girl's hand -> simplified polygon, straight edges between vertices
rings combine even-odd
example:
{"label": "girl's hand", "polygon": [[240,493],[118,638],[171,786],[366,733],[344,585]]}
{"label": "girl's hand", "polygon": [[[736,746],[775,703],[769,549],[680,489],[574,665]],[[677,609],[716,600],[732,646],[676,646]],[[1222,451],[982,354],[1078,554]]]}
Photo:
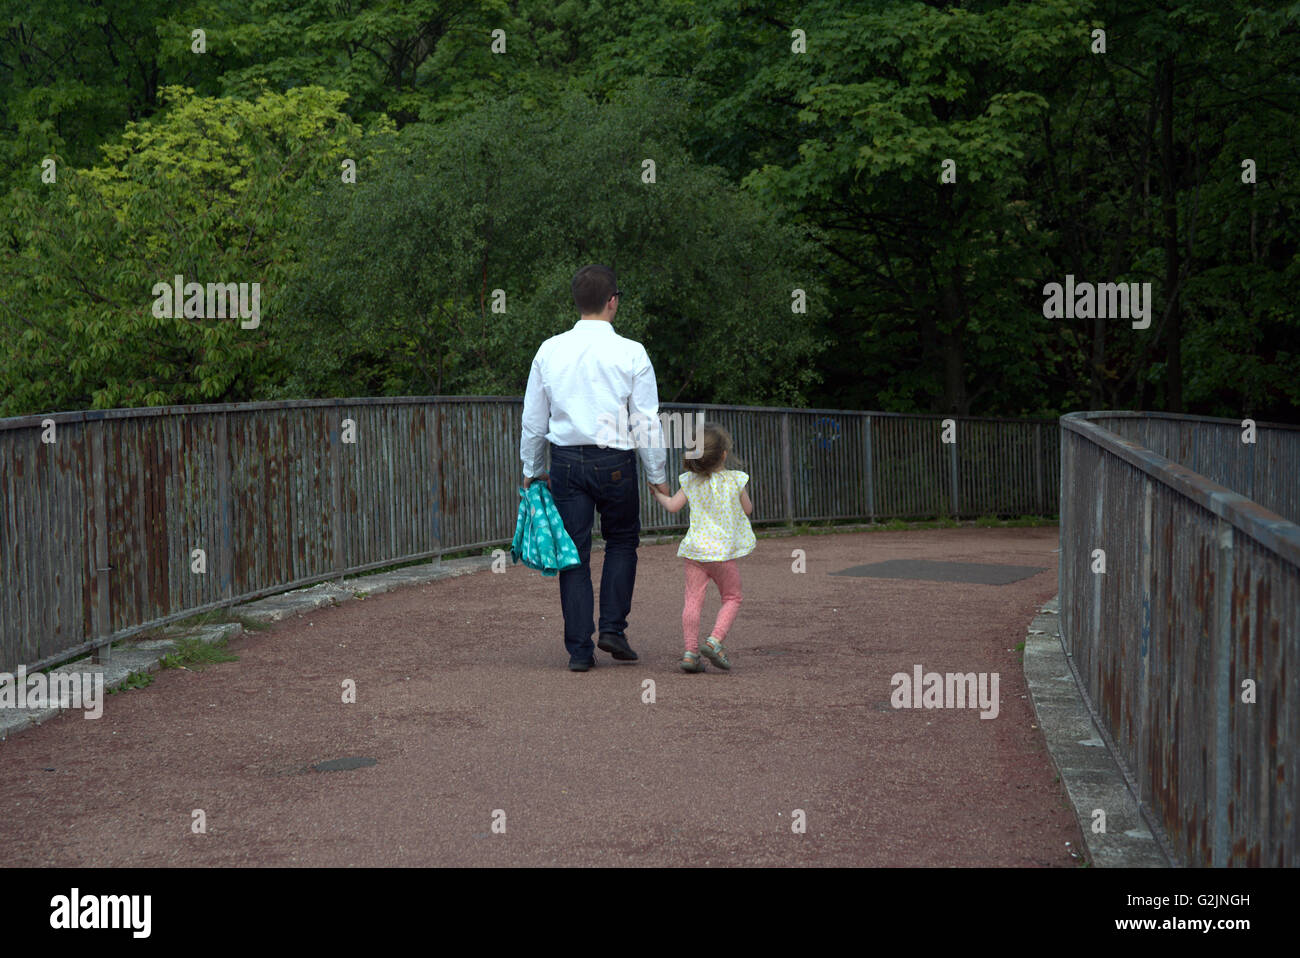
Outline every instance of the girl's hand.
{"label": "girl's hand", "polygon": [[686,499],[684,491],[679,490],[676,494],[670,497],[659,490],[659,488],[652,486],[654,497],[659,504],[670,513],[678,513],[686,504]]}

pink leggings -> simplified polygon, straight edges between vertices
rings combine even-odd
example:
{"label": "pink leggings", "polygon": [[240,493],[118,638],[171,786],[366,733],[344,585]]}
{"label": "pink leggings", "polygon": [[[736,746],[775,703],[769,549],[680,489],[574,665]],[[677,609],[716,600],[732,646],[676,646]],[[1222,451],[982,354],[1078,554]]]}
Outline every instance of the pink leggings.
{"label": "pink leggings", "polygon": [[698,651],[698,633],[703,603],[709,580],[713,580],[717,585],[723,602],[711,634],[720,640],[724,639],[736,616],[742,599],[739,571],[735,560],[706,562],[685,559],[685,601],[682,618],[685,647],[687,651]]}

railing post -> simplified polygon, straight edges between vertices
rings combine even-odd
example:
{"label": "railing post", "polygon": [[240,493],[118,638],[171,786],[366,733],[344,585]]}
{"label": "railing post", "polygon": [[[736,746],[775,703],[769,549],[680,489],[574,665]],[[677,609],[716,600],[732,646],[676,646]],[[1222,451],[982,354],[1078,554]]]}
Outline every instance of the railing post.
{"label": "railing post", "polygon": [[332,408],[334,421],[329,424],[328,434],[331,448],[331,482],[332,514],[331,521],[333,542],[334,564],[337,578],[342,579],[347,566],[343,538],[342,526],[341,425],[340,416],[343,408],[342,404],[336,402]]}
{"label": "railing post", "polygon": [[1036,507],[1039,515],[1046,514],[1046,503],[1044,497],[1044,490],[1045,482],[1044,478],[1045,466],[1042,453],[1042,423],[1036,423],[1034,434],[1034,453],[1036,488]]}
{"label": "railing post", "polygon": [[[1084,551],[1087,558],[1086,567],[1091,568],[1093,549],[1101,548],[1109,560],[1114,552],[1108,551],[1109,541],[1105,538],[1103,530],[1107,528],[1104,522],[1104,516],[1106,511],[1107,461],[1102,450],[1098,448],[1093,454],[1096,462],[1098,481],[1092,528],[1092,541],[1084,544]],[[1093,589],[1091,643],[1087,665],[1088,673],[1084,679],[1095,694],[1096,684],[1094,680],[1096,668],[1103,642],[1102,629],[1102,601],[1103,581],[1108,573],[1091,573]]]}
{"label": "railing post", "polygon": [[219,511],[219,531],[220,539],[219,580],[218,584],[221,598],[227,600],[233,598],[233,502],[231,486],[231,458],[229,437],[231,412],[223,411],[217,415],[217,450],[216,455],[217,477],[217,499],[216,506]]}
{"label": "railing post", "polygon": [[950,474],[951,508],[952,515],[955,519],[959,513],[958,484],[958,457],[957,448],[958,444],[956,432],[957,420],[954,416],[954,441],[950,445]]}
{"label": "railing post", "polygon": [[[1248,479],[1247,483],[1248,487],[1245,491],[1246,496],[1256,502],[1256,451],[1257,443],[1246,444],[1247,447],[1246,452],[1248,459],[1247,469]],[[1272,508],[1276,509],[1276,502]]]}
{"label": "railing post", "polygon": [[1069,464],[1073,456],[1073,448],[1067,445],[1071,440],[1071,434],[1063,426],[1060,430],[1058,443],[1059,467],[1058,583],[1059,605],[1062,645],[1068,649],[1076,626],[1073,614],[1073,598],[1075,590],[1075,577],[1069,573],[1064,543],[1072,540],[1074,532],[1074,519],[1068,506],[1069,498],[1067,487],[1072,486]]}
{"label": "railing post", "polygon": [[[94,640],[105,639],[112,633],[110,585],[112,572],[109,560],[107,524],[109,520],[106,499],[105,419],[83,422],[89,432],[87,450],[91,457],[91,477],[95,515],[95,570],[97,598],[94,621]],[[107,664],[111,658],[111,643],[107,642],[96,647],[91,661]]]}
{"label": "railing post", "polygon": [[872,442],[872,417],[868,414],[864,419],[864,452],[867,511],[871,522],[875,523],[873,457]]}
{"label": "railing post", "polygon": [[433,529],[435,545],[438,553],[435,561],[441,563],[442,551],[442,534],[441,525],[442,519],[441,504],[443,497],[443,488],[441,426],[442,427],[441,404],[435,401],[429,408],[431,425],[431,444],[433,487]]}
{"label": "railing post", "polygon": [[782,479],[784,492],[786,521],[793,527],[794,521],[794,505],[793,482],[792,455],[789,416],[787,412],[782,414],[781,429]]}
{"label": "railing post", "polygon": [[[1139,707],[1135,720],[1137,724],[1137,755],[1135,764],[1139,768],[1150,767],[1148,721],[1150,674],[1150,645],[1151,633],[1153,519],[1154,484],[1150,477],[1146,477],[1143,483],[1143,518],[1140,563],[1142,598],[1142,616],[1139,655]],[[1139,810],[1149,799],[1148,776],[1136,775],[1137,782]]]}
{"label": "railing post", "polygon": [[1231,624],[1233,585],[1233,526],[1221,516],[1216,518],[1217,567],[1215,584],[1214,669],[1214,712],[1215,716],[1213,862],[1214,867],[1226,867],[1230,864],[1231,838],[1228,819],[1232,750],[1230,719],[1234,690],[1230,687],[1231,651]]}

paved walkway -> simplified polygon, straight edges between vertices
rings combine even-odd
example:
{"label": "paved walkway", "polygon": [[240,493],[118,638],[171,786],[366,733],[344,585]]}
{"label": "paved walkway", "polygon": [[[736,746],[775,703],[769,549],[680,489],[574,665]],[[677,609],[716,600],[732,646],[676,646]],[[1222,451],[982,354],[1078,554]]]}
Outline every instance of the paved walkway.
{"label": "paved walkway", "polygon": [[[589,674],[567,672],[556,583],[521,566],[438,581],[323,609],[231,642],[240,660],[195,672],[163,670],[150,687],[109,697],[99,721],[69,713],[0,742],[0,865],[610,865],[1069,866],[1082,838],[1034,721],[1017,646],[1038,608],[1057,592],[1056,529],[963,529],[761,538],[757,552],[741,561],[745,600],[729,643],[733,673],[680,674],[682,573],[674,545],[642,546],[629,638],[642,662],[618,666],[603,652]],[[891,675],[924,671],[999,673],[999,712],[983,720],[978,709],[893,709]],[[894,558],[1045,567],[1046,572],[999,586],[829,575],[848,567]],[[374,758],[377,765],[319,773],[309,766],[348,755]],[[341,703],[345,679],[356,681],[357,704]],[[806,552],[806,573],[792,573],[794,549]],[[191,832],[195,809],[204,810],[206,834]],[[806,834],[790,828],[796,808],[806,815]],[[643,702],[646,679],[654,681],[655,703]],[[706,623],[719,606],[711,590]]]}

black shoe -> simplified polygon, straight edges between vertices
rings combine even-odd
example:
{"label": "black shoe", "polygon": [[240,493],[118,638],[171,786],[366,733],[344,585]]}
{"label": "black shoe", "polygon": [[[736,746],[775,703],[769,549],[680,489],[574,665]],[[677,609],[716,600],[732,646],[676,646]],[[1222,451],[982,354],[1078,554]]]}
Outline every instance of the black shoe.
{"label": "black shoe", "polygon": [[614,634],[602,634],[596,646],[601,650],[610,653],[616,661],[625,662],[634,662],[639,660],[639,656],[630,647],[625,638]]}
{"label": "black shoe", "polygon": [[590,659],[581,659],[571,658],[568,667],[570,671],[579,672],[584,672],[594,667],[595,663],[594,658]]}

